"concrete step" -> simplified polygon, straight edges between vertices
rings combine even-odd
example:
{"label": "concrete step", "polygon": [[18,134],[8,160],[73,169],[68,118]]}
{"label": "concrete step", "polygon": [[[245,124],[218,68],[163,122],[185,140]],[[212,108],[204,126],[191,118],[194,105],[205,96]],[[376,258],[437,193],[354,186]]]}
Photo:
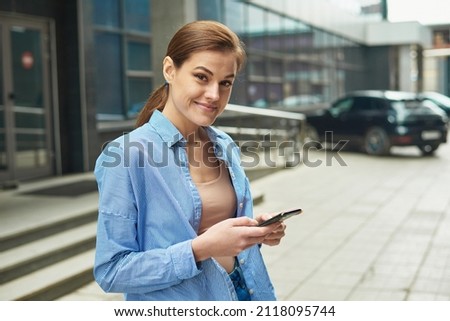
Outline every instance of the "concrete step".
{"label": "concrete step", "polygon": [[96,222],[93,222],[59,233],[22,245],[16,247],[0,253],[0,284],[2,284],[28,274],[46,266],[50,265],[91,249],[95,247]]}
{"label": "concrete step", "polygon": [[0,252],[5,251],[46,237],[64,231],[92,222],[96,221],[98,214],[96,206],[92,206],[92,208],[88,210],[80,212],[73,212],[67,211],[69,214],[61,213],[61,215],[56,215],[50,220],[43,222],[36,222],[32,228],[25,227],[21,229],[5,235],[0,236]]}
{"label": "concrete step", "polygon": [[59,262],[48,266],[6,283],[0,286],[0,300],[6,301],[17,300],[54,300],[64,295],[74,291],[83,285],[87,284],[93,280],[92,272],[94,260],[95,250],[94,249],[81,253]]}

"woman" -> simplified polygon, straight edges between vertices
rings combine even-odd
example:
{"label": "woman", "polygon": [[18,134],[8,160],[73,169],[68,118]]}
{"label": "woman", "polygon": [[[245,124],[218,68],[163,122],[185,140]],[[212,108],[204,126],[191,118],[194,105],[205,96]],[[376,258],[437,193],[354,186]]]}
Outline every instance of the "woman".
{"label": "woman", "polygon": [[285,224],[277,223],[264,227],[256,227],[258,223],[271,217],[267,214],[252,219],[253,211],[248,179],[240,165],[239,150],[228,135],[210,126],[223,111],[229,100],[233,83],[245,60],[245,52],[237,36],[224,25],[211,21],[196,21],[181,28],[170,41],[163,63],[163,74],[167,82],[152,94],[138,118],[136,129],[110,143],[97,160],[95,171],[100,193],[96,256],[93,276],[105,292],[124,292],[126,300],[275,300],[275,295],[260,252],[260,244],[277,245],[284,235]]}

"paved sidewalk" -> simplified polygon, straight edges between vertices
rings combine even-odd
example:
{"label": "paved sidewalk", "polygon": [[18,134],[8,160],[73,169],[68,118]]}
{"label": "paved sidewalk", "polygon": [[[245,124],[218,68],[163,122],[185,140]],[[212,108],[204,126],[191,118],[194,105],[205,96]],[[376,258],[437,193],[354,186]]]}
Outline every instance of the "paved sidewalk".
{"label": "paved sidewalk", "polygon": [[325,166],[326,153],[318,153],[311,155],[325,162],[319,167],[304,167],[284,171],[255,182],[252,186],[265,194],[265,202],[256,208],[256,212],[273,211],[299,206],[305,210],[303,215],[287,221],[287,236],[279,247],[263,248],[269,270],[281,300],[450,300],[450,194],[448,190],[450,179],[450,150],[447,144],[440,149],[435,157],[427,158],[417,157],[414,150],[400,150],[396,156],[379,158],[355,153],[340,153],[348,166],[339,166],[336,161],[330,166]]}
{"label": "paved sidewalk", "polygon": [[[445,144],[435,157],[421,158],[414,149],[394,151],[396,155],[389,157],[372,157],[357,153],[339,153],[347,166],[341,166],[325,152],[317,152],[309,155],[309,161],[323,161],[322,165],[315,167],[302,166],[278,172],[252,182],[253,190],[264,193],[264,202],[255,207],[255,212],[270,212],[298,206],[304,208],[304,215],[287,220],[287,235],[280,246],[262,249],[280,301],[281,300],[450,300],[450,213],[450,195],[447,188],[450,177],[450,148]],[[120,300],[122,296],[115,294],[105,294],[93,283],[64,298],[62,300]],[[326,166],[327,155],[333,166]]]}

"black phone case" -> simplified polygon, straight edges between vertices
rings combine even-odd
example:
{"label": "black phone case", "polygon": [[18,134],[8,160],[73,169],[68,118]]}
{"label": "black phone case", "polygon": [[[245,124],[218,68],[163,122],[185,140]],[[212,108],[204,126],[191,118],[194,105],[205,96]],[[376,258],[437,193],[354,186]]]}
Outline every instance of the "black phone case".
{"label": "black phone case", "polygon": [[283,221],[293,216],[298,215],[302,213],[302,210],[300,209],[296,209],[290,211],[282,212],[263,222],[258,225],[260,227],[269,225],[279,221]]}

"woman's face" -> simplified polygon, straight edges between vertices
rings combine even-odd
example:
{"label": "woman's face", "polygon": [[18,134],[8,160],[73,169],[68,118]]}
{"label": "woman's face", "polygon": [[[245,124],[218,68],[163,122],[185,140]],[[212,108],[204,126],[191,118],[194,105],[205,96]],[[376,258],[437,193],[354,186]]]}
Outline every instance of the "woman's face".
{"label": "woman's face", "polygon": [[215,120],[224,110],[229,100],[237,71],[237,63],[235,55],[231,52],[209,51],[196,52],[178,68],[175,67],[171,58],[167,56],[164,60],[163,69],[166,80],[169,84],[169,97],[163,112],[185,136],[186,135],[196,130],[199,126],[210,126]]}

